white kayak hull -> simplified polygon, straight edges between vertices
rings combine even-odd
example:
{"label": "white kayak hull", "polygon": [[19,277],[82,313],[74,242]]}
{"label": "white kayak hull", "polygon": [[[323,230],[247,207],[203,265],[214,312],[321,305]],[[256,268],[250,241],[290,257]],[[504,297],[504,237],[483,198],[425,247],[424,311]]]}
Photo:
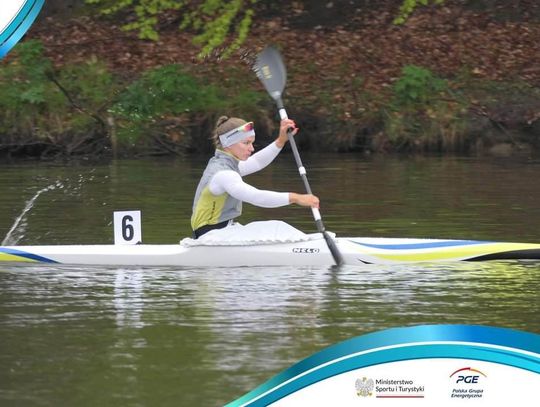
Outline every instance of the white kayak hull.
{"label": "white kayak hull", "polygon": [[[334,261],[323,238],[299,242],[241,245],[185,247],[179,244],[151,245],[61,245],[39,246],[8,246],[0,247],[0,262],[86,265],[219,267],[258,266],[309,266],[332,265]],[[411,263],[420,262],[476,261],[510,259],[540,259],[540,244],[494,242],[463,240],[372,238],[335,238],[336,243],[347,265]]]}

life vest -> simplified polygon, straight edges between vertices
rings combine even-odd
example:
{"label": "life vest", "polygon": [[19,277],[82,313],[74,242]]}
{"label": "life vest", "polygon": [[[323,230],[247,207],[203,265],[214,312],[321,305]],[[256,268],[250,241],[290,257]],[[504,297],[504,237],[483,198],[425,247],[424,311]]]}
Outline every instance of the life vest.
{"label": "life vest", "polygon": [[236,218],[242,213],[242,202],[226,193],[219,195],[213,195],[209,189],[209,184],[212,178],[217,172],[225,170],[231,170],[239,173],[239,161],[233,156],[221,150],[216,150],[214,156],[209,161],[199,182],[194,198],[191,222],[192,229],[196,230],[206,225],[213,225]]}

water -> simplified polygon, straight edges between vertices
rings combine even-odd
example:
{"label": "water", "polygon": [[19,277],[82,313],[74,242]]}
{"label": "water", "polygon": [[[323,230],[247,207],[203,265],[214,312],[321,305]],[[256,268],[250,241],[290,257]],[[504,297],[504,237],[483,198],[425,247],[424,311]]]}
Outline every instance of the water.
{"label": "water", "polygon": [[[180,268],[135,268],[0,265],[0,405],[35,406],[218,406],[237,398],[295,362],[337,342],[389,327],[448,323],[493,325],[540,333],[540,263],[531,261],[503,261],[499,262],[348,267],[337,270],[326,267]],[[441,237],[540,242],[540,161],[501,161],[464,158],[379,158],[367,160],[353,155],[302,155],[313,190],[322,198],[321,213],[328,228],[341,236]],[[101,165],[20,164],[0,166],[0,237],[10,234],[20,244],[113,243],[112,210],[142,209],[144,243],[173,243],[188,234],[192,195],[205,162],[200,157],[183,160],[122,161]],[[270,168],[247,179],[263,188],[302,191],[302,186],[291,156],[284,155]],[[246,206],[242,222],[258,219],[283,219],[308,232],[315,231],[310,211],[303,208],[258,209]]]}
{"label": "water", "polygon": [[[63,188],[63,184],[58,181],[53,184],[51,184],[39,190],[27,201],[25,206],[23,210],[19,216],[18,216],[6,235],[1,244],[3,246],[10,246],[18,244],[17,243],[24,235],[23,233],[27,225],[25,222],[25,217],[33,207],[34,203],[39,197],[42,193],[53,190],[57,188]],[[17,237],[13,237],[16,232],[18,235]]]}

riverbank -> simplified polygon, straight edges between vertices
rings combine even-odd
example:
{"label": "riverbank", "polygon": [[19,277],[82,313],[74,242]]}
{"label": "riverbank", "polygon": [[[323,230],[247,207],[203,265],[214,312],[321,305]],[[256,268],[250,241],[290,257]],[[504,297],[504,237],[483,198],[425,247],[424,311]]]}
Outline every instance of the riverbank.
{"label": "riverbank", "polygon": [[216,118],[225,112],[255,119],[259,136],[265,142],[276,128],[275,108],[250,70],[255,54],[269,42],[282,47],[289,75],[285,99],[290,115],[296,118],[305,133],[299,140],[302,148],[316,151],[486,153],[503,155],[540,150],[540,27],[538,6],[532,2],[517,7],[509,2],[495,1],[490,8],[477,9],[471,1],[447,1],[443,7],[419,8],[403,27],[392,24],[399,2],[389,0],[370,5],[338,1],[321,6],[295,4],[280,12],[266,5],[244,46],[230,58],[224,61],[219,50],[203,60],[197,59],[198,48],[191,44],[194,33],[178,31],[175,16],[170,16],[161,24],[159,41],[142,41],[133,33],[122,31],[122,18],[107,18],[79,10],[71,15],[54,13],[40,19],[28,35],[26,50],[21,45],[0,64],[2,93],[13,96],[3,98],[0,125],[3,140],[0,151],[4,156],[139,155],[166,155],[210,151],[208,136]]}

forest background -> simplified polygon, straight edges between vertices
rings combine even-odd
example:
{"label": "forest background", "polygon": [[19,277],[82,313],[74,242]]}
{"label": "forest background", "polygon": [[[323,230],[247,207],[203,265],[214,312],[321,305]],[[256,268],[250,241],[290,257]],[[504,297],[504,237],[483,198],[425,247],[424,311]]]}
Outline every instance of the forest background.
{"label": "forest background", "polygon": [[304,134],[298,140],[304,150],[327,151],[486,154],[534,154],[540,151],[540,4],[534,0],[455,0],[437,1],[389,0],[279,1],[257,0],[47,0],[39,17],[22,42],[0,63],[0,158],[34,158],[180,155],[212,151],[210,137],[216,118],[224,114],[255,121],[258,140],[263,146],[275,134],[278,121],[274,105],[251,70],[257,53],[270,43],[282,50],[289,73],[284,103]]}

